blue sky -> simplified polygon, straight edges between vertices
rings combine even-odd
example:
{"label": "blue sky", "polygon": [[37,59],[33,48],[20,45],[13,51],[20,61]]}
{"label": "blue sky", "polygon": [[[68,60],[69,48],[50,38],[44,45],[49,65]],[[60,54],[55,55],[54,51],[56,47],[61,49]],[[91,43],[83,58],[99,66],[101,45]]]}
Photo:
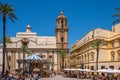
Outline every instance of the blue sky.
{"label": "blue sky", "polygon": [[[7,35],[15,37],[17,32],[24,32],[26,27],[28,24],[32,27],[32,31],[37,33],[40,36],[55,36],[56,19],[59,14],[61,9],[63,10],[64,14],[68,19],[69,35],[69,48],[71,48],[72,44],[76,42],[76,40],[78,40],[91,30],[94,28],[101,28],[111,30],[112,26],[112,22],[116,19],[111,16],[116,13],[118,12],[114,9],[120,7],[120,0],[0,0],[0,2],[5,3],[7,3],[13,6],[13,7],[16,11],[15,13],[19,19],[13,23],[8,20],[7,23]],[[2,38],[2,21],[0,16],[0,38]]]}

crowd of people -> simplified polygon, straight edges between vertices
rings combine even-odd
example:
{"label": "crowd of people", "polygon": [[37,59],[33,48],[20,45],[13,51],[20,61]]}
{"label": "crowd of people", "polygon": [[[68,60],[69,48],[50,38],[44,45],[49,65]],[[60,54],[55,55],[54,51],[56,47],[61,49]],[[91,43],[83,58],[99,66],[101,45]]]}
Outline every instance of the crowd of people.
{"label": "crowd of people", "polygon": [[[93,72],[79,71],[63,71],[62,75],[65,77],[75,78],[82,79],[98,80],[120,80],[120,74],[106,73],[101,73]],[[0,80],[25,80],[25,78],[29,78],[29,80],[37,80],[42,77],[41,76],[38,72],[33,72],[30,74],[29,74],[26,76],[22,74],[10,74],[10,73],[6,71],[4,75],[0,74]],[[56,76],[56,72],[51,72],[49,75],[49,77],[51,77]]]}
{"label": "crowd of people", "polygon": [[[25,80],[27,78],[30,80],[36,80],[40,79],[42,75],[38,72],[30,72],[32,73],[25,75],[27,74],[14,73],[16,74],[9,73],[7,70],[4,74],[4,76],[1,72],[0,76],[0,80]],[[56,76],[56,72],[51,72],[50,71],[49,76],[46,77],[49,77]]]}
{"label": "crowd of people", "polygon": [[92,72],[88,72],[80,71],[82,72],[74,71],[64,71],[63,74],[64,77],[69,77],[73,78],[84,79],[97,80],[120,80],[120,74],[106,73],[102,73]]}
{"label": "crowd of people", "polygon": [[4,75],[2,74],[0,74],[0,80],[25,80],[25,78],[30,78],[30,80],[38,80],[40,76],[39,75],[37,72],[35,72],[27,76],[26,76],[22,74],[12,74],[7,72],[6,71]]}

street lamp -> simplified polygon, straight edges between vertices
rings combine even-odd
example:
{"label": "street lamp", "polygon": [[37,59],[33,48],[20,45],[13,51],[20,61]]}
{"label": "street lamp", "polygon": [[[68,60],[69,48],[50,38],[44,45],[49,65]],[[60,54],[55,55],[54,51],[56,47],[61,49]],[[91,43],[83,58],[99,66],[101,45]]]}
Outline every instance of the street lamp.
{"label": "street lamp", "polygon": [[17,61],[18,65],[18,69],[20,72],[20,64],[22,63],[22,59],[18,59]]}

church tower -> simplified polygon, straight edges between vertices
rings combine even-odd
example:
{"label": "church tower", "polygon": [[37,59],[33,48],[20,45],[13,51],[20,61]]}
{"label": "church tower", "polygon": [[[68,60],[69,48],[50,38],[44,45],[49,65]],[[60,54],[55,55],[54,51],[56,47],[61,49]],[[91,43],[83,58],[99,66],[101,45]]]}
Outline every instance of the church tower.
{"label": "church tower", "polygon": [[59,16],[57,17],[56,22],[56,40],[57,48],[60,49],[68,49],[68,29],[67,18],[65,17],[63,12],[61,11]]}

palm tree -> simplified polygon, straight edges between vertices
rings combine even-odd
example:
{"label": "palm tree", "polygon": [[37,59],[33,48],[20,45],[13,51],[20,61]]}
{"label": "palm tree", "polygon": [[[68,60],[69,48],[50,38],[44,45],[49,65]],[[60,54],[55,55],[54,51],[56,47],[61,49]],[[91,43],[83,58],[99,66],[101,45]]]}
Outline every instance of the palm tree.
{"label": "palm tree", "polygon": [[[12,43],[12,42],[9,36],[5,36],[5,43]],[[3,39],[0,39],[0,43],[1,41],[3,44]]]}
{"label": "palm tree", "polygon": [[119,12],[111,16],[113,17],[117,17],[117,19],[112,23],[115,24],[120,22],[120,8],[116,8],[116,10]]}
{"label": "palm tree", "polygon": [[2,72],[4,75],[5,69],[5,51],[6,49],[5,42],[6,28],[6,23],[7,19],[10,19],[13,23],[15,19],[17,19],[16,15],[14,14],[15,10],[13,9],[11,5],[5,4],[0,3],[0,14],[2,18],[3,26],[3,57],[2,68]]}
{"label": "palm tree", "polygon": [[66,51],[62,50],[60,52],[60,56],[62,60],[62,69],[64,69],[64,60],[66,57]]}
{"label": "palm tree", "polygon": [[25,71],[25,55],[26,53],[30,53],[32,51],[28,50],[28,49],[27,45],[23,45],[21,49],[21,51],[23,54],[23,71]]}
{"label": "palm tree", "polygon": [[102,46],[107,45],[107,42],[103,39],[96,39],[90,43],[90,46],[96,49],[97,54],[96,61],[96,70],[98,70],[98,62],[99,54],[99,50]]}

